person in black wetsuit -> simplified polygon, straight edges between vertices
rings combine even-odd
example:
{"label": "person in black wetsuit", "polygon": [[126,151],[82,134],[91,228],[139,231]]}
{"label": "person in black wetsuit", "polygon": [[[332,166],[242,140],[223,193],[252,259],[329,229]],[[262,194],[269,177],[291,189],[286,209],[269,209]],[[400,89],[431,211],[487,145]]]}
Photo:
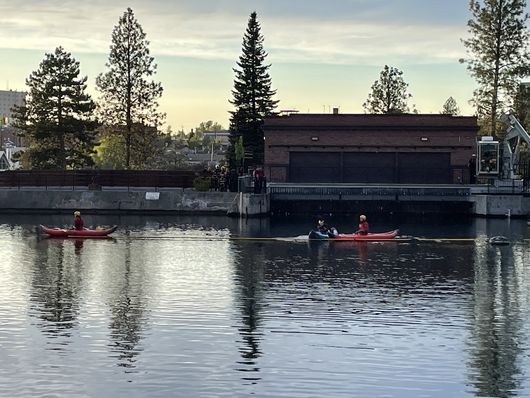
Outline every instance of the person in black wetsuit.
{"label": "person in black wetsuit", "polygon": [[316,231],[317,231],[321,233],[327,234],[330,232],[330,228],[326,225],[324,219],[320,218],[319,217],[317,224]]}
{"label": "person in black wetsuit", "polygon": [[315,230],[323,234],[326,234],[331,237],[339,232],[333,227],[330,227],[327,225],[322,217],[318,218],[317,226]]}

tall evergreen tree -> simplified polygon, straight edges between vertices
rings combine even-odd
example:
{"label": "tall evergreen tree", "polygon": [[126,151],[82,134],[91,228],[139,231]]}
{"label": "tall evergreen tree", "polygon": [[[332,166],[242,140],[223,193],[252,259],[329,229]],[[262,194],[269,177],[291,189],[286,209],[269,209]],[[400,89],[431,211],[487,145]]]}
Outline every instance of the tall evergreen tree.
{"label": "tall evergreen tree", "polygon": [[368,113],[379,114],[394,114],[409,113],[409,108],[407,102],[412,95],[407,92],[408,85],[404,80],[402,76],[403,72],[396,68],[385,65],[380,74],[379,80],[375,81],[371,88],[372,90],[363,106]]}
{"label": "tall evergreen tree", "polygon": [[524,84],[520,84],[516,92],[515,96],[513,100],[512,108],[512,112],[514,115],[528,132],[530,125],[530,86]]}
{"label": "tall evergreen tree", "polygon": [[25,105],[20,107],[15,107],[15,125],[20,131],[20,135],[25,138],[26,150],[24,156],[32,168],[41,169],[56,169],[77,168],[94,165],[91,156],[94,152],[94,142],[96,123],[93,116],[95,105],[90,96],[85,93],[87,77],[80,77],[79,62],[61,47],[57,47],[54,53],[47,53],[36,71],[32,72],[26,82],[29,90]]}
{"label": "tall evergreen tree", "polygon": [[256,12],[252,12],[249,19],[247,28],[243,39],[242,54],[239,58],[235,72],[234,88],[232,92],[233,98],[230,102],[234,105],[235,110],[230,112],[230,147],[228,153],[228,158],[232,164],[235,160],[235,148],[241,136],[246,151],[250,152],[252,157],[246,165],[253,165],[262,164],[264,159],[264,135],[262,127],[264,118],[273,114],[278,102],[272,98],[277,92],[271,89],[271,78],[268,72],[271,65],[265,63],[266,53],[263,47],[264,39],[260,31],[261,29]]}
{"label": "tall evergreen tree", "polygon": [[473,17],[468,23],[470,38],[463,41],[471,58],[460,62],[466,62],[471,75],[475,78],[479,86],[475,91],[473,100],[482,125],[483,132],[496,137],[498,116],[510,104],[506,103],[515,92],[519,79],[527,74],[529,68],[528,33],[526,26],[528,15],[525,11],[526,0],[470,0],[470,10]]}
{"label": "tall evergreen tree", "polygon": [[446,115],[451,115],[456,116],[460,114],[460,110],[455,99],[451,96],[446,100],[446,101],[443,106],[442,111],[439,113]]}
{"label": "tall evergreen tree", "polygon": [[[162,84],[148,79],[156,73],[156,65],[148,50],[149,43],[141,26],[135,17],[132,9],[128,8],[114,28],[108,61],[106,65],[108,71],[98,76],[96,82],[97,88],[102,94],[100,104],[100,112],[104,123],[113,129],[115,133],[123,135],[125,146],[125,168],[142,167],[138,164],[134,165],[132,153],[135,147],[135,142],[144,142],[143,138],[138,136],[159,127],[165,115],[158,112],[158,100],[161,96],[163,91]],[[143,154],[137,158],[144,158]],[[140,124],[143,128],[137,128]]]}

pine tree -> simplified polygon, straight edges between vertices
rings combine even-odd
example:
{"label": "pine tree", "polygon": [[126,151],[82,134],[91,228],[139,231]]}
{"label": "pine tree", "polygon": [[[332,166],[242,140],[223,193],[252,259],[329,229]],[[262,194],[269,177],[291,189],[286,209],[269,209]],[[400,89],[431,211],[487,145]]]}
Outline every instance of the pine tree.
{"label": "pine tree", "polygon": [[371,88],[372,90],[363,106],[368,113],[379,114],[394,114],[409,113],[409,108],[406,101],[413,96],[407,92],[408,85],[404,80],[402,76],[403,72],[396,68],[385,65],[380,74],[379,80],[375,81]]}
{"label": "pine tree", "polygon": [[94,165],[91,156],[94,152],[94,143],[96,123],[93,116],[95,105],[90,96],[85,93],[87,77],[80,77],[79,63],[61,47],[57,47],[54,53],[47,53],[36,71],[32,72],[26,82],[29,90],[25,105],[15,108],[16,127],[20,130],[20,134],[25,140],[26,150],[24,156],[32,168],[41,169],[56,169],[79,168]]}
{"label": "pine tree", "polygon": [[526,84],[520,84],[516,92],[515,96],[513,100],[512,108],[512,112],[526,130],[528,131],[530,127],[530,87]]}
{"label": "pine tree", "polygon": [[442,110],[440,114],[456,116],[460,114],[460,111],[456,101],[451,95],[446,101],[443,106]]}
{"label": "pine tree", "polygon": [[[123,135],[125,146],[125,167],[130,169],[132,166],[141,167],[138,163],[134,164],[134,156],[133,152],[137,143],[145,141],[140,135],[159,127],[165,115],[158,112],[158,99],[162,96],[163,89],[160,83],[147,79],[156,73],[156,65],[148,50],[149,43],[141,26],[135,17],[132,9],[128,8],[114,28],[108,61],[106,65],[108,71],[98,76],[96,82],[97,88],[102,94],[100,105],[100,112],[104,123],[113,129],[115,133]],[[135,159],[143,159],[145,154],[140,154]]]}
{"label": "pine tree", "polygon": [[470,8],[473,18],[468,23],[470,39],[462,40],[472,58],[460,61],[468,63],[468,69],[479,85],[478,89],[474,93],[473,101],[477,109],[484,133],[497,136],[497,124],[500,113],[510,104],[506,103],[515,92],[520,78],[526,75],[529,66],[527,45],[528,39],[528,32],[526,26],[528,15],[525,11],[526,0],[470,0]]}
{"label": "pine tree", "polygon": [[232,93],[234,99],[230,101],[236,109],[230,112],[230,147],[228,153],[228,159],[233,164],[235,160],[235,148],[240,136],[246,149],[253,156],[246,165],[257,165],[263,163],[264,155],[264,143],[263,122],[264,118],[273,114],[278,101],[271,99],[277,92],[271,89],[271,78],[268,72],[270,65],[265,64],[266,53],[263,47],[264,39],[260,32],[261,28],[255,11],[250,16],[243,40],[242,53],[237,64],[238,68],[234,68],[235,75],[234,86]]}

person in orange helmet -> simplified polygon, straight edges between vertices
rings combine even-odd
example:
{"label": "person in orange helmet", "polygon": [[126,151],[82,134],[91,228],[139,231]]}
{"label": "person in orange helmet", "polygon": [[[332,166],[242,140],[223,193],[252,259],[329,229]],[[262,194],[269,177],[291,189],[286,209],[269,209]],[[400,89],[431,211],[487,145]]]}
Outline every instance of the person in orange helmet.
{"label": "person in orange helmet", "polygon": [[355,233],[363,235],[367,235],[369,232],[369,225],[367,221],[367,217],[364,215],[360,215],[359,220],[360,218],[360,222],[358,226],[358,230]]}
{"label": "person in orange helmet", "polygon": [[74,228],[77,230],[83,230],[84,228],[84,222],[82,218],[81,219],[81,214],[79,211],[75,211],[74,214],[75,217],[74,222]]}

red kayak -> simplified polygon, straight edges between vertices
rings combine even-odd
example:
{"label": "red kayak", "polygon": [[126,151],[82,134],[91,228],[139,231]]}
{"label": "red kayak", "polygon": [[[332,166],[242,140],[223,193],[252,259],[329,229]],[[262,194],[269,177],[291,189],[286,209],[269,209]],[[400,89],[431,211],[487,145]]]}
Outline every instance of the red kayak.
{"label": "red kayak", "polygon": [[92,229],[75,230],[54,228],[50,228],[40,225],[43,232],[51,236],[58,237],[80,237],[84,238],[99,237],[106,237],[117,229],[117,225],[107,229],[100,229],[90,230]]}
{"label": "red kayak", "polygon": [[365,235],[359,234],[340,234],[334,235],[332,239],[339,240],[367,241],[376,241],[393,240],[397,235],[399,231],[398,229],[390,231],[381,233],[370,233]]}

